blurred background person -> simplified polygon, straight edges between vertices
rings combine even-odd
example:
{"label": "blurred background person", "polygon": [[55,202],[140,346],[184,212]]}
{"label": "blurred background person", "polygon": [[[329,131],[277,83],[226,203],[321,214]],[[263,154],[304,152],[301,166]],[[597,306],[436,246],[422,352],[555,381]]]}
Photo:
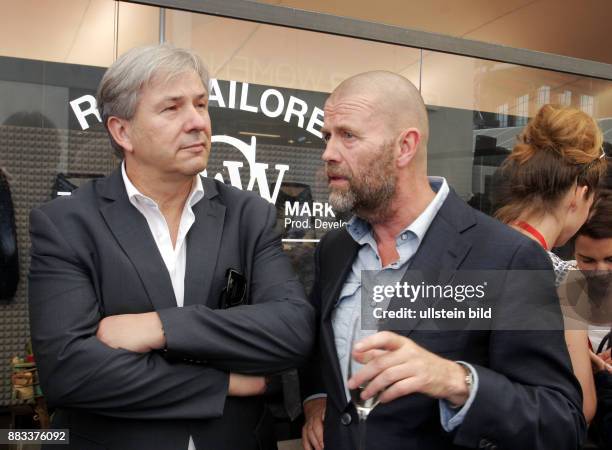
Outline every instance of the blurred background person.
{"label": "blurred background person", "polygon": [[[587,291],[589,302],[589,336],[593,348],[598,350],[604,338],[610,331],[611,306],[610,279],[612,272],[612,190],[605,189],[600,192],[589,219],[578,231],[575,242],[575,255],[577,267],[585,274],[587,282]],[[611,356],[607,351],[607,360]]]}
{"label": "blurred background person", "polygon": [[[518,142],[500,168],[500,179],[499,190],[494,197],[498,208],[494,216],[539,243],[549,254],[555,271],[556,283],[560,284],[574,264],[563,260],[553,253],[552,248],[564,245],[586,221],[595,196],[595,190],[605,171],[605,162],[602,158],[603,135],[595,120],[581,110],[553,105],[544,105],[530,121],[518,137]],[[588,344],[587,329],[567,329],[565,335],[575,374],[581,385],[584,399],[583,410],[587,423],[594,418],[596,407],[596,396]]]}
{"label": "blurred background person", "polygon": [[[610,281],[612,277],[612,189],[603,189],[599,194],[588,221],[584,224],[578,232],[575,243],[575,255],[577,266],[586,276],[590,310],[589,337],[594,351],[590,352],[597,396],[597,411],[591,425],[590,438],[602,448],[612,448],[612,368],[610,354],[610,305],[612,298]],[[609,163],[608,174],[612,173]]]}

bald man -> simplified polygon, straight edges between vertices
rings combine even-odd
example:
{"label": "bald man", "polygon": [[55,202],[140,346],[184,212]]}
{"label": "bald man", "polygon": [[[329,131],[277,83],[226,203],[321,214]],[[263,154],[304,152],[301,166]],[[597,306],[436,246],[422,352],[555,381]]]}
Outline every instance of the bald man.
{"label": "bald man", "polygon": [[[483,448],[488,449],[578,449],[585,433],[579,386],[573,375],[560,324],[557,331],[427,331],[417,328],[406,331],[361,332],[362,338],[350,352],[352,330],[361,313],[361,270],[379,270],[401,278],[408,268],[429,271],[535,269],[550,270],[549,258],[533,241],[469,207],[449,187],[444,177],[427,177],[428,116],[423,100],[417,89],[405,78],[389,72],[368,72],[346,80],[328,97],[322,132],[327,145],[323,154],[329,183],[329,200],[335,210],[354,214],[346,227],[329,233],[320,241],[315,257],[316,278],[311,299],[318,312],[320,329],[318,350],[302,376],[305,418],[303,449],[356,450],[358,412],[350,401],[350,390],[362,386],[361,399],[368,400],[379,394],[380,404],[368,415],[367,450]],[[521,298],[507,300],[501,322],[525,306]],[[552,276],[543,301],[558,308]],[[348,371],[350,356],[366,365],[350,377]]]}

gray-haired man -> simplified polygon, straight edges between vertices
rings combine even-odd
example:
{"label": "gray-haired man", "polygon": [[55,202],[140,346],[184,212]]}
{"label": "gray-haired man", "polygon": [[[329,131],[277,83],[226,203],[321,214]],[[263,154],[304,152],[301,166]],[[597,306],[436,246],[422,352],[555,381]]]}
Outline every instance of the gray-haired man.
{"label": "gray-haired man", "polygon": [[273,206],[252,193],[246,193],[198,175],[206,166],[211,146],[211,126],[208,110],[208,74],[194,53],[164,45],[135,49],[122,56],[108,69],[99,87],[98,104],[114,148],[120,152],[124,162],[109,177],[84,185],[70,197],[58,199],[31,211],[32,259],[29,284],[31,332],[42,385],[49,404],[57,408],[52,426],[71,429],[70,448],[87,449],[276,449],[270,418],[260,395],[265,389],[264,375],[298,366],[310,351],[313,333],[313,313],[273,231],[276,217]]}

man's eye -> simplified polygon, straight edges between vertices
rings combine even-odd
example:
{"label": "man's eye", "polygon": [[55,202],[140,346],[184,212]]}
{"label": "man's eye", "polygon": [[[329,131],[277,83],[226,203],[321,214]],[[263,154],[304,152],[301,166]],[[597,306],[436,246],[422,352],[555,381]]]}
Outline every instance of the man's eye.
{"label": "man's eye", "polygon": [[354,137],[353,133],[347,131],[343,133],[345,138],[346,138],[350,139]]}
{"label": "man's eye", "polygon": [[170,105],[172,106],[168,106],[164,108],[163,108],[162,112],[170,111],[174,111],[178,108],[177,107],[176,105]]}
{"label": "man's eye", "polygon": [[322,138],[326,143],[329,142],[329,141],[331,137],[330,133],[324,133],[322,137]]}
{"label": "man's eye", "polygon": [[196,105],[198,108],[205,109],[207,108],[207,104],[205,103],[199,103]]}
{"label": "man's eye", "polygon": [[591,258],[582,257],[582,262],[587,263],[592,263],[595,261]]}

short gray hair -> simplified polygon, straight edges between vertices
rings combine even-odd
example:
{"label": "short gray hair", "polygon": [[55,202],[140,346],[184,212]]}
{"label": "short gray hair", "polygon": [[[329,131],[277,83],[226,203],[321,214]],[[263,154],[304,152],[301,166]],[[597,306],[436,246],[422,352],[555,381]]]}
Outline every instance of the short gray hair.
{"label": "short gray hair", "polygon": [[[128,120],[132,119],[135,114],[142,88],[153,80],[157,76],[163,76],[167,80],[189,71],[195,71],[199,76],[204,87],[208,90],[209,74],[199,56],[192,50],[177,48],[169,44],[162,44],[135,48],[130,50],[118,58],[106,71],[100,83],[97,93],[97,104],[104,125],[108,132],[107,124],[109,117],[114,116]],[[113,138],[109,131],[110,142],[118,156],[123,159],[123,149]]]}

